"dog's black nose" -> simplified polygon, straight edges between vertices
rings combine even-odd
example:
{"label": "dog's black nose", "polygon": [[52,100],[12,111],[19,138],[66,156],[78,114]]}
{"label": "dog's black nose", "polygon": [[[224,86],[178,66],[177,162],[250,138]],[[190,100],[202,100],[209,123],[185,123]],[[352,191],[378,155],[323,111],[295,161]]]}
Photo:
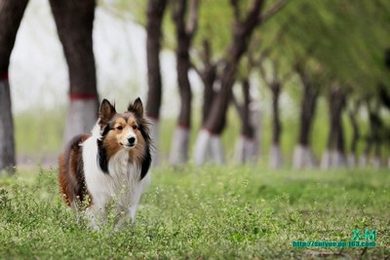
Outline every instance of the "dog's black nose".
{"label": "dog's black nose", "polygon": [[134,137],[130,137],[129,139],[128,137],[128,141],[129,145],[134,145],[135,141],[135,138]]}

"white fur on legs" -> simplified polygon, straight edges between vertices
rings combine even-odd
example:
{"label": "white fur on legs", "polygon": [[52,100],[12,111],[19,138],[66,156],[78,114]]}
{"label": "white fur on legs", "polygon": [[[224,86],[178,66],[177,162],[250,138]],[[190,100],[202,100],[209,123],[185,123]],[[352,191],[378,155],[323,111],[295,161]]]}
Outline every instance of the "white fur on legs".
{"label": "white fur on legs", "polygon": [[101,227],[105,222],[105,214],[106,216],[105,208],[103,207],[101,208],[97,206],[93,205],[92,205],[85,210],[85,215],[89,223],[90,228],[94,229],[95,230],[99,230]]}

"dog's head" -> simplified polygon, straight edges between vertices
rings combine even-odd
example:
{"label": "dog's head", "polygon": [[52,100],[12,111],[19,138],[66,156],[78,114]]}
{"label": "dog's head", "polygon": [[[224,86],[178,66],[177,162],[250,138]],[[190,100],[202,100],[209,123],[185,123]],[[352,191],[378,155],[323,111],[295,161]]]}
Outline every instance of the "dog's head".
{"label": "dog's head", "polygon": [[138,98],[132,103],[130,103],[127,109],[124,113],[117,113],[114,105],[105,99],[101,103],[99,111],[99,124],[101,132],[100,147],[104,152],[107,161],[120,150],[128,151],[130,160],[134,163],[143,164],[146,158],[150,162],[150,143],[149,124],[144,115],[144,110],[142,102],[140,98]]}

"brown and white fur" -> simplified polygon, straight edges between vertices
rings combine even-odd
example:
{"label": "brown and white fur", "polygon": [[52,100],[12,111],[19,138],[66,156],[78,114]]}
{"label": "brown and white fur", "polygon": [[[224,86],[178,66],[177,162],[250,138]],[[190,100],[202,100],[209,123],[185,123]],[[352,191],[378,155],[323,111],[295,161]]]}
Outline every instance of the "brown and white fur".
{"label": "brown and white fur", "polygon": [[97,229],[104,217],[107,204],[113,202],[119,215],[118,224],[130,218],[133,223],[139,201],[150,175],[147,174],[151,164],[151,157],[150,153],[151,143],[149,132],[149,125],[144,116],[143,105],[138,97],[128,108],[125,113],[117,113],[114,106],[105,99],[101,103],[99,111],[99,118],[90,135],[80,135],[73,138],[59,160],[59,176],[60,190],[67,204],[72,207],[78,209],[80,204],[87,204],[86,214],[90,217],[92,226]]}

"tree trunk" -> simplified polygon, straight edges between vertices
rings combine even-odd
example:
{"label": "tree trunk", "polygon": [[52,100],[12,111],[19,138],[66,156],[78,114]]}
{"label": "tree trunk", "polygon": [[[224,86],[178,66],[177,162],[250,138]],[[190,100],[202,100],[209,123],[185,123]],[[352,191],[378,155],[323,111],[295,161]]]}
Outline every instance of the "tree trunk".
{"label": "tree trunk", "polygon": [[242,125],[241,134],[246,137],[250,139],[254,138],[254,128],[251,122],[250,111],[250,105],[251,101],[250,96],[250,89],[249,80],[245,79],[242,84],[243,95],[244,99],[243,98],[242,112],[243,116],[242,117]]}
{"label": "tree trunk", "polygon": [[[232,41],[228,49],[223,70],[219,81],[221,85],[220,89],[214,100],[208,117],[204,124],[203,131],[200,133],[207,133],[213,136],[214,139],[219,141],[214,143],[220,143],[220,137],[224,129],[226,122],[226,117],[228,106],[232,96],[232,90],[238,66],[242,56],[247,50],[249,42],[256,27],[262,22],[261,15],[260,15],[263,8],[264,2],[263,0],[255,0],[250,10],[245,18],[240,21],[236,19],[233,30]],[[201,145],[196,143],[195,154],[199,154],[206,148],[198,149]],[[210,150],[221,151],[221,145]],[[197,141],[198,142],[202,141],[199,134]],[[224,157],[216,154],[216,157],[222,158]],[[204,163],[200,159],[197,163]]]}
{"label": "tree trunk", "polygon": [[270,167],[274,169],[280,168],[283,164],[283,160],[280,145],[280,139],[282,128],[280,119],[279,100],[280,100],[281,86],[280,82],[276,81],[270,85],[272,96],[272,144],[270,152]]}
{"label": "tree trunk", "polygon": [[227,53],[226,63],[220,78],[221,88],[211,108],[209,116],[206,121],[205,128],[209,130],[212,134],[220,135],[225,127],[226,119],[226,114],[229,103],[231,99],[232,89],[234,82],[237,69],[242,56],[246,51],[254,30],[260,22],[259,18],[263,5],[264,1],[260,0],[256,0],[254,3],[252,8],[244,21],[236,23],[233,29],[233,39]]}
{"label": "tree trunk", "polygon": [[365,142],[366,140],[365,148],[362,154],[359,159],[359,166],[362,167],[367,167],[370,154],[372,149],[373,143],[372,139],[370,135],[368,135],[367,137],[366,135]]}
{"label": "tree trunk", "polygon": [[242,81],[243,102],[241,106],[237,103],[237,107],[239,111],[239,116],[241,120],[241,134],[237,142],[236,147],[235,156],[237,161],[242,164],[249,162],[253,163],[257,162],[257,160],[259,149],[259,142],[257,134],[258,124],[259,120],[255,120],[254,116],[258,117],[260,116],[258,112],[254,106],[251,106],[252,102],[250,98],[250,84],[247,78]]}
{"label": "tree trunk", "polygon": [[219,135],[212,135],[209,131],[205,129],[201,129],[199,133],[195,144],[194,159],[195,164],[199,166],[204,164],[208,162],[220,165],[224,163],[224,158],[223,147],[221,139]]}
{"label": "tree trunk", "polygon": [[163,18],[167,3],[167,0],[148,0],[146,32],[147,32],[146,52],[147,56],[147,66],[148,90],[146,108],[146,113],[148,117],[152,122],[151,129],[151,137],[157,149],[154,150],[152,154],[152,159],[153,165],[157,165],[159,162],[158,150],[159,144],[159,126],[160,110],[162,99],[162,83],[160,67],[161,36],[161,27]]}
{"label": "tree trunk", "polygon": [[319,92],[318,86],[315,85],[316,83],[310,81],[307,74],[303,72],[299,74],[301,78],[303,89],[303,93],[301,105],[300,118],[300,126],[299,133],[298,144],[294,150],[293,161],[293,167],[299,169],[315,166],[315,159],[313,154],[311,150],[310,139],[316,108]]}
{"label": "tree trunk", "polygon": [[367,105],[369,117],[370,129],[370,139],[372,143],[373,152],[372,157],[370,161],[371,165],[376,168],[379,168],[381,164],[381,146],[383,141],[382,138],[382,133],[384,124],[381,117],[380,116],[380,107],[379,103],[373,104],[373,105],[369,103]]}
{"label": "tree trunk", "polygon": [[13,168],[16,164],[15,155],[14,127],[13,124],[12,109],[10,87],[8,77],[8,71],[12,49],[13,49],[18,29],[28,2],[28,0],[22,0],[18,1],[10,0],[0,0],[0,78],[0,157],[0,170],[6,170],[13,173]]}
{"label": "tree trunk", "polygon": [[321,166],[324,170],[330,167],[338,167],[346,165],[345,150],[345,144],[343,128],[342,121],[342,113],[345,107],[346,94],[345,94],[343,89],[339,86],[335,85],[331,88],[331,92],[329,98],[330,127],[329,131],[327,149],[324,154],[322,159]]}
{"label": "tree trunk", "polygon": [[49,0],[57,28],[58,34],[61,41],[68,66],[69,76],[69,96],[70,102],[67,119],[65,133],[65,141],[69,141],[74,135],[90,131],[96,121],[98,108],[98,96],[96,84],[96,75],[92,36],[95,6],[95,0],[74,1],[60,0]]}
{"label": "tree trunk", "polygon": [[14,171],[13,168],[16,164],[15,153],[14,128],[13,123],[11,102],[10,87],[7,79],[2,78],[0,81],[0,136],[0,171],[5,170],[11,173]]}
{"label": "tree trunk", "polygon": [[353,108],[349,111],[349,117],[352,129],[352,138],[351,142],[350,153],[348,157],[348,165],[351,167],[355,167],[357,163],[357,148],[358,142],[360,138],[360,133],[358,125],[357,118],[356,119],[359,109],[359,102],[357,102]]}
{"label": "tree trunk", "polygon": [[216,93],[214,89],[214,84],[216,80],[216,66],[211,64],[206,66],[204,73],[204,77],[202,79],[204,85],[202,113],[202,126],[204,126],[209,115],[212,105],[214,99],[216,95]]}
{"label": "tree trunk", "polygon": [[203,52],[201,56],[201,59],[203,63],[203,67],[205,67],[201,71],[194,66],[194,68],[197,72],[203,83],[204,87],[203,95],[202,110],[202,116],[201,120],[202,128],[204,127],[205,123],[210,112],[211,106],[213,101],[216,94],[214,88],[214,84],[217,78],[217,65],[212,62],[212,50],[208,39],[204,39],[202,44],[203,48]]}
{"label": "tree trunk", "polygon": [[177,125],[172,141],[170,160],[171,164],[176,165],[185,163],[188,161],[189,139],[191,124],[191,115],[192,93],[188,74],[191,67],[190,55],[189,53],[196,25],[192,25],[190,31],[186,22],[186,16],[190,16],[191,11],[197,13],[196,10],[191,10],[190,8],[198,8],[193,6],[189,7],[188,8],[186,0],[178,0],[175,6],[174,14],[173,18],[176,29],[176,38],[177,42],[176,55],[176,65],[180,98],[180,108]]}
{"label": "tree trunk", "polygon": [[271,87],[272,95],[272,143],[276,145],[280,145],[280,139],[282,128],[280,120],[280,116],[279,103],[280,98],[281,86],[279,82],[274,82]]}

